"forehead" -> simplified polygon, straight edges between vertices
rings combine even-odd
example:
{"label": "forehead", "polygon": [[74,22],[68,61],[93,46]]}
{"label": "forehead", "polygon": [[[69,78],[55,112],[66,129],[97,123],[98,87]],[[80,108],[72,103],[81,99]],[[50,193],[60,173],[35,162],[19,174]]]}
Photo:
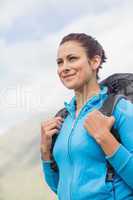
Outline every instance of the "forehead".
{"label": "forehead", "polygon": [[57,57],[64,57],[70,54],[80,54],[85,53],[85,48],[81,46],[82,45],[78,42],[74,41],[68,41],[64,43],[59,46],[57,53]]}

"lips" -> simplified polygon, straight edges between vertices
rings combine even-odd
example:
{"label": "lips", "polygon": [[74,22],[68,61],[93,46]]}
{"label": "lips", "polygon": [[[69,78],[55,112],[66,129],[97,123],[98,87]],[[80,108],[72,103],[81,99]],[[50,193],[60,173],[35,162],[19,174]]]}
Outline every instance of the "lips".
{"label": "lips", "polygon": [[76,74],[70,74],[72,75],[63,76],[63,78],[68,78],[74,76]]}

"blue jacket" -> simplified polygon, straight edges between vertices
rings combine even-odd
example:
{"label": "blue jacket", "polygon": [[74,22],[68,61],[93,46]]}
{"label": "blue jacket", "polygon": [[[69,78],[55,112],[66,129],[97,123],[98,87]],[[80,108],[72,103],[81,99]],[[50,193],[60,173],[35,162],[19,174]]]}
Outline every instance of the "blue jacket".
{"label": "blue jacket", "polygon": [[[81,110],[77,118],[75,120],[75,95],[72,99],[69,104],[65,102],[65,106],[69,113],[64,122],[61,128],[60,133],[57,138],[54,148],[54,157],[58,165],[59,172],[54,172],[50,167],[50,161],[42,161],[42,168],[44,175],[46,181],[49,186],[58,196],[59,200],[133,200],[133,105],[130,101],[123,99],[119,101],[114,110],[113,114],[116,120],[114,126],[117,129],[121,139],[121,143],[117,150],[110,156],[106,156],[101,148],[91,136],[83,126],[83,122],[90,112],[94,109],[99,109],[107,97],[107,87],[103,86],[101,89],[99,94],[95,96],[88,100]],[[107,160],[108,160],[115,170],[115,176],[113,182],[106,182]]]}

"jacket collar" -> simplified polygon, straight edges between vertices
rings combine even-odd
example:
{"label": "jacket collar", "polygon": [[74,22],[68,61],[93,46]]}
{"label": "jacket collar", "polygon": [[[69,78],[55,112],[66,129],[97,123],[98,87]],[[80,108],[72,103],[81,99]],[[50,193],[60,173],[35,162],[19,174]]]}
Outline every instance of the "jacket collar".
{"label": "jacket collar", "polygon": [[[98,103],[103,102],[103,101],[107,95],[108,88],[106,86],[102,85],[100,85],[100,92],[96,95],[95,95],[90,98],[89,99],[83,106],[81,109],[83,114],[85,112],[88,110],[89,110],[97,105]],[[76,104],[76,96],[73,96],[69,103],[65,101],[64,104],[66,109],[71,115],[72,116],[74,117],[75,116]]]}

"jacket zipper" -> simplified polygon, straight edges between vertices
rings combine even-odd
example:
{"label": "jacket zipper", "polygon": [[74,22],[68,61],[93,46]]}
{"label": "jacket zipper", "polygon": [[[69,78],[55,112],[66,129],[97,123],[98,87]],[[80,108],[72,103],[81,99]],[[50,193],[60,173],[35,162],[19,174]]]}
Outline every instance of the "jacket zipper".
{"label": "jacket zipper", "polygon": [[[76,116],[73,122],[71,132],[68,139],[68,153],[71,164],[72,165],[73,164],[72,159],[70,154],[71,148],[71,146],[70,146],[72,134],[74,127],[76,119]],[[73,174],[72,175],[72,176],[70,184],[70,200],[71,200],[71,185],[72,187]],[[73,173],[74,173],[74,172],[73,171]]]}
{"label": "jacket zipper", "polygon": [[[73,163],[70,152],[71,150],[71,141],[72,135],[76,122],[78,118],[78,117],[75,116],[72,126],[71,132],[68,139],[68,153],[71,164],[72,166]],[[71,200],[71,193],[72,183],[73,179],[74,169],[73,170],[70,186],[70,200]]]}
{"label": "jacket zipper", "polygon": [[[72,135],[75,125],[79,118],[82,111],[84,107],[84,105],[81,110],[79,112],[77,116],[76,117],[76,112],[75,115],[74,120],[72,126],[71,132],[68,139],[68,153],[71,164],[73,164],[73,162],[70,154],[71,148],[71,139]],[[73,178],[74,170],[73,171],[73,172],[70,185],[70,200],[72,199],[71,196],[72,191],[71,193],[71,191]]]}

